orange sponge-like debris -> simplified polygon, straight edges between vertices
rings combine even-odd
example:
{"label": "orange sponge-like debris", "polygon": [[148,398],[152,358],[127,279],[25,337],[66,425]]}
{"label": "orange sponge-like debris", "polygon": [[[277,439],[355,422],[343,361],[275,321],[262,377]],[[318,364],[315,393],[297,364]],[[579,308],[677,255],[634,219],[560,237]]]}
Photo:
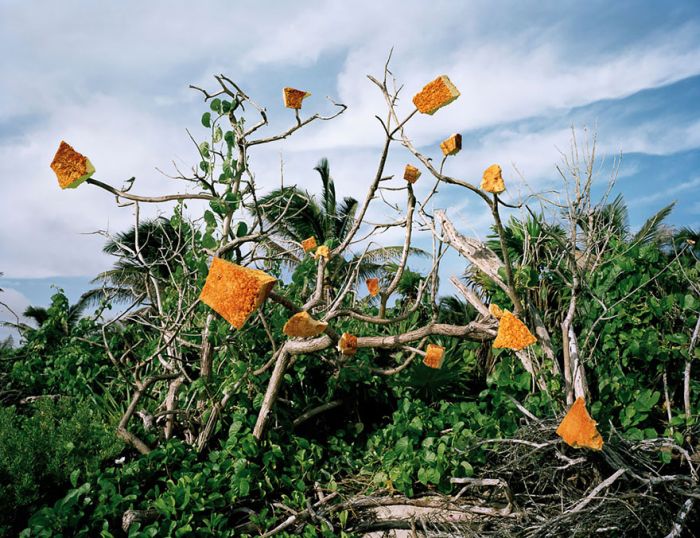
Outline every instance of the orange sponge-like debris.
{"label": "orange sponge-like debris", "polygon": [[587,412],[583,398],[578,397],[558,427],[556,432],[566,443],[575,448],[580,448],[584,447],[596,450],[601,450],[603,445],[603,440],[596,427],[596,423]]}
{"label": "orange sponge-like debris", "polygon": [[366,279],[366,284],[368,288],[369,292],[372,297],[375,297],[379,292],[379,279],[377,278],[370,278]]}
{"label": "orange sponge-like debris", "polygon": [[441,142],[440,146],[445,157],[457,154],[461,150],[462,146],[462,138],[461,134],[457,133],[448,138]]}
{"label": "orange sponge-like debris", "polygon": [[58,179],[59,184],[62,189],[71,188],[75,188],[91,176],[95,172],[95,168],[87,157],[74,150],[71,146],[62,140],[50,166],[56,174]]}
{"label": "orange sponge-like debris", "polygon": [[301,244],[304,251],[304,252],[308,252],[316,248],[317,247],[317,243],[315,237],[312,236],[302,241]]}
{"label": "orange sponge-like debris", "polygon": [[324,332],[328,325],[326,322],[321,322],[314,319],[305,311],[292,315],[285,324],[282,331],[288,336],[295,337],[314,337]]}
{"label": "orange sponge-like debris", "polygon": [[314,254],[314,258],[318,260],[318,257],[323,257],[327,260],[328,260],[330,256],[330,252],[329,247],[325,245],[322,245],[317,248],[315,253]]}
{"label": "orange sponge-like debris", "polygon": [[419,169],[409,164],[407,164],[405,168],[404,175],[404,179],[412,184],[416,182],[421,175],[421,173]]}
{"label": "orange sponge-like debris", "polygon": [[432,115],[438,110],[454,101],[461,94],[455,86],[454,86],[446,75],[442,75],[429,83],[418,93],[413,98],[413,103],[421,113]]}
{"label": "orange sponge-like debris", "polygon": [[445,348],[441,346],[433,344],[428,344],[423,362],[428,367],[436,369],[440,369],[442,365],[444,358],[444,352]]}
{"label": "orange sponge-like debris", "polygon": [[304,91],[288,87],[284,87],[283,90],[283,96],[284,106],[288,108],[295,109],[301,109],[303,99],[311,95],[311,93]]}
{"label": "orange sponge-like debris", "polygon": [[493,193],[500,193],[505,191],[505,185],[502,176],[502,169],[498,164],[494,164],[486,169],[483,174],[481,185],[482,190]]}
{"label": "orange sponge-like debris", "polygon": [[338,349],[343,355],[350,356],[354,356],[357,351],[357,337],[349,333],[343,333],[338,343]]}
{"label": "orange sponge-like debris", "polygon": [[503,315],[504,311],[497,305],[495,303],[491,303],[489,306],[489,311],[493,317],[494,317],[499,320],[500,320]]}
{"label": "orange sponge-like debris", "polygon": [[536,338],[532,335],[526,326],[511,313],[505,309],[500,320],[497,335],[493,343],[493,348],[507,348],[515,350],[520,350],[536,342]]}
{"label": "orange sponge-like debris", "polygon": [[239,330],[244,325],[249,315],[263,303],[276,281],[275,278],[259,270],[243,267],[225,260],[215,257],[212,261],[206,281],[200,295],[200,300],[209,306],[235,327]]}

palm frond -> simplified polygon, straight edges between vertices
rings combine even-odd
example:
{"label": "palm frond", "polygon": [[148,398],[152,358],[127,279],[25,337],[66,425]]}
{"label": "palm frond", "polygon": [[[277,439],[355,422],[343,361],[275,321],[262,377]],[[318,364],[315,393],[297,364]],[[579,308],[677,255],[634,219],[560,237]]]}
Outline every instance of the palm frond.
{"label": "palm frond", "polygon": [[322,211],[313,197],[308,193],[294,186],[280,188],[267,194],[259,200],[259,210],[268,224],[279,221],[275,230],[280,235],[297,242],[312,236],[316,237],[319,242],[325,241]]}
{"label": "palm frond", "polygon": [[633,236],[633,242],[645,244],[656,242],[660,239],[664,231],[663,222],[669,215],[672,211],[676,203],[675,201],[663,208],[645,222],[637,233]]}
{"label": "palm frond", "polygon": [[32,319],[39,327],[47,321],[49,317],[48,310],[43,307],[32,306],[30,305],[24,310],[22,314],[24,317]]}
{"label": "palm frond", "polygon": [[[403,246],[387,246],[369,250],[363,254],[363,262],[372,263],[384,263],[400,261],[403,251]],[[416,247],[409,247],[409,254],[415,256],[425,258],[430,256],[429,253]],[[355,256],[353,259],[359,258],[359,256]]]}
{"label": "palm frond", "polygon": [[359,206],[359,202],[355,198],[349,197],[345,197],[342,203],[337,210],[336,237],[342,241],[349,232],[352,226],[356,212]]}
{"label": "palm frond", "polygon": [[334,183],[331,177],[329,164],[327,158],[322,158],[314,169],[318,172],[321,177],[322,185],[322,197],[323,207],[322,205],[324,231],[327,239],[333,239],[333,235],[336,230],[336,193]]}
{"label": "palm frond", "polygon": [[109,286],[105,286],[89,290],[81,295],[76,305],[80,305],[82,311],[88,308],[99,306],[103,300],[108,300],[114,303],[128,303],[139,297],[136,289],[131,287],[127,287]]}
{"label": "palm frond", "polygon": [[[622,194],[618,194],[612,202],[596,209],[594,213],[594,218],[600,221],[597,226],[598,230],[607,228],[608,232],[621,238],[625,238],[629,232],[629,217],[628,210],[623,198]],[[582,227],[586,232],[587,223],[587,219],[581,218]]]}

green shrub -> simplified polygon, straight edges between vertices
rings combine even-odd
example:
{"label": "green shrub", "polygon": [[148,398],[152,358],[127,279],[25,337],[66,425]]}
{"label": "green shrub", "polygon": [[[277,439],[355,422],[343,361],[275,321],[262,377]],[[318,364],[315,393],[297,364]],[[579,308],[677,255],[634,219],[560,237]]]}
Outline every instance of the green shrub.
{"label": "green shrub", "polygon": [[79,475],[90,476],[96,473],[104,460],[114,457],[122,448],[114,434],[114,430],[103,423],[102,418],[87,405],[63,398],[57,401],[41,400],[34,405],[31,414],[25,416],[14,407],[0,408],[0,534],[7,533],[24,523],[31,512],[43,504],[52,500],[65,492],[70,480],[76,481]]}

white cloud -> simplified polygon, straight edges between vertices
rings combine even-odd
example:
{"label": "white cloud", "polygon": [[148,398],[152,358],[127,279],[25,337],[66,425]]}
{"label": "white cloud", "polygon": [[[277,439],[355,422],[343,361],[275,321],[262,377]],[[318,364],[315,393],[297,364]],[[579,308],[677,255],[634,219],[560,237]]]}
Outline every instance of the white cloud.
{"label": "white cloud", "polygon": [[[60,191],[48,166],[59,140],[64,138],[95,162],[98,178],[117,184],[135,174],[138,179],[134,190],[147,195],[174,191],[180,184],[160,177],[153,167],[168,169],[171,158],[186,167],[197,161],[183,127],[197,128],[201,107],[200,96],[186,87],[190,83],[212,87],[211,73],[228,72],[256,97],[259,91],[268,101],[271,125],[266,134],[287,128],[292,120],[291,112],[280,107],[278,86],[309,83],[315,95],[305,103],[304,113],[329,112],[334,108],[323,100],[325,93],[349,105],[348,111],[336,121],[312,125],[288,140],[250,152],[259,185],[266,191],[279,185],[280,151],[285,160],[285,180],[317,193],[320,184],[313,167],[321,156],[329,156],[339,195],[362,199],[375,171],[383,132],[374,115],[385,115],[385,100],[365,75],[380,75],[389,50],[395,47],[391,66],[403,88],[400,108],[403,115],[411,108],[411,96],[436,75],[447,72],[462,92],[460,99],[433,117],[418,116],[408,125],[408,134],[430,154],[439,157],[438,141],[451,132],[465,133],[465,149],[447,163],[446,171],[478,184],[482,170],[494,162],[502,163],[512,197],[551,186],[559,156],[556,147],[567,148],[570,132],[556,121],[571,109],[602,99],[616,99],[700,73],[700,39],[696,20],[671,27],[662,21],[626,39],[616,20],[579,32],[587,8],[571,3],[552,8],[476,1],[460,5],[450,2],[331,2],[232,4],[225,2],[131,2],[105,5],[69,0],[40,8],[18,1],[0,7],[0,46],[13,52],[0,59],[5,76],[0,91],[0,251],[5,274],[28,277],[95,274],[113,262],[101,254],[102,237],[79,235],[99,229],[122,230],[133,223],[132,210],[115,208],[111,195],[86,185],[74,191]],[[601,151],[614,154],[620,150],[664,154],[700,146],[700,120],[673,126],[653,117],[630,132],[629,126],[601,121]],[[458,199],[444,202],[457,208],[455,219],[479,234],[488,226],[482,212]],[[414,160],[399,144],[391,151],[386,169],[400,185],[403,165]],[[383,220],[392,214],[375,201],[368,218]],[[415,187],[420,199],[431,186],[427,173]],[[545,128],[514,121],[542,116]],[[401,229],[386,234],[386,243],[401,241]],[[593,40],[588,38],[613,31],[619,39]],[[144,217],[155,214],[158,208],[143,206]],[[515,167],[525,175],[527,185],[519,180]],[[390,201],[400,200],[400,194],[386,193]]]}
{"label": "white cloud", "polygon": [[[169,170],[168,157],[192,161],[190,145],[182,128],[152,114],[126,106],[112,97],[99,95],[87,102],[59,108],[50,116],[42,130],[0,147],[0,177],[4,178],[2,188],[4,203],[2,218],[7,225],[0,227],[0,250],[3,255],[3,270],[7,276],[35,277],[91,275],[105,269],[112,261],[100,253],[104,240],[101,236],[80,235],[103,229],[120,231],[133,224],[133,210],[116,208],[112,195],[85,183],[75,190],[61,190],[49,165],[60,140],[65,139],[78,150],[89,156],[97,169],[94,176],[118,187],[134,173],[138,178],[134,190],[146,195],[167,192],[179,187],[163,177],[153,168],[157,165]],[[157,208],[144,205],[142,215],[145,219],[156,214]]]}
{"label": "white cloud", "polygon": [[[637,197],[630,199],[627,206],[636,206],[643,205],[662,200],[667,200],[672,198],[676,195],[689,191],[695,191],[700,189],[700,177],[696,177],[672,187],[664,189],[649,195]],[[696,203],[693,207],[697,209],[700,204]]]}

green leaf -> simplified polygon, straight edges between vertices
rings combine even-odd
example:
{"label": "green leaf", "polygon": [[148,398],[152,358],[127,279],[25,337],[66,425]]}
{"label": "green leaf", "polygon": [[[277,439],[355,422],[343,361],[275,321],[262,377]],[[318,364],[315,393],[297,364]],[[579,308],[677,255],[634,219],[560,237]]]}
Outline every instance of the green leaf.
{"label": "green leaf", "polygon": [[240,193],[235,193],[229,192],[223,197],[230,211],[236,211],[239,207],[241,198]]}
{"label": "green leaf", "polygon": [[414,430],[418,433],[422,433],[423,427],[423,423],[419,416],[415,416],[411,421],[409,427]]}
{"label": "green leaf", "polygon": [[204,219],[206,224],[207,230],[213,229],[215,228],[217,224],[215,214],[208,210],[207,209],[204,213]]}
{"label": "green leaf", "polygon": [[684,297],[683,307],[687,310],[691,310],[695,308],[697,303],[697,302],[694,297],[690,294],[686,294]]}
{"label": "green leaf", "polygon": [[460,465],[464,470],[466,476],[469,477],[473,476],[474,472],[473,468],[471,464],[465,461],[461,461]]}
{"label": "green leaf", "polygon": [[214,143],[218,143],[221,141],[222,137],[223,136],[221,127],[217,125],[215,129],[214,134],[212,138],[212,142]]}
{"label": "green leaf", "polygon": [[77,487],[78,480],[80,473],[80,469],[76,469],[70,473],[70,482],[73,488]]}
{"label": "green leaf", "polygon": [[212,236],[212,235],[208,233],[207,232],[202,239],[202,245],[203,247],[208,249],[212,249],[216,247],[216,241]]}
{"label": "green leaf", "polygon": [[211,110],[218,113],[221,113],[221,100],[218,98],[216,98],[211,101],[210,106]]}
{"label": "green leaf", "polygon": [[396,446],[396,450],[399,452],[407,452],[410,448],[410,441],[408,437],[404,436],[397,441]]}
{"label": "green leaf", "polygon": [[659,452],[659,453],[662,463],[666,464],[670,464],[672,460],[672,455],[670,451],[663,450]]}
{"label": "green leaf", "polygon": [[211,112],[207,112],[202,115],[201,122],[204,127],[209,128],[211,127]]}
{"label": "green leaf", "polygon": [[223,201],[219,199],[214,199],[209,202],[210,207],[214,212],[222,217],[226,215],[227,209],[227,204]]}

